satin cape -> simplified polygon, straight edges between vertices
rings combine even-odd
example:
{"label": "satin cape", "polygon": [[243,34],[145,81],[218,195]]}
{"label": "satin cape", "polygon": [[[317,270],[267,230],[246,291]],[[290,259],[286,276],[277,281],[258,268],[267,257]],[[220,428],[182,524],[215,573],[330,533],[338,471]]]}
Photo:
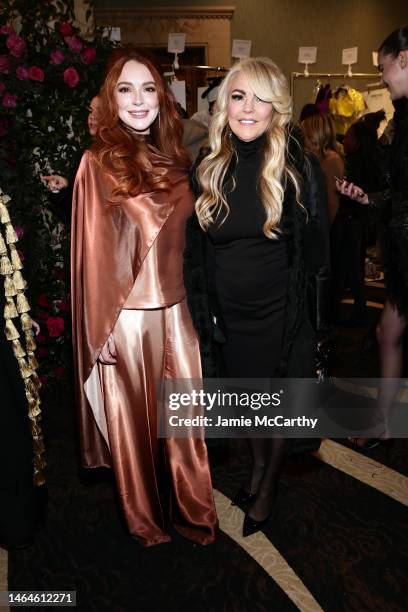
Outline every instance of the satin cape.
{"label": "satin cape", "polygon": [[[111,195],[115,182],[89,150],[84,153],[75,181],[72,220],[72,252],[71,256],[73,336],[77,397],[79,411],[81,456],[84,467],[113,466],[129,530],[144,546],[169,540],[163,529],[164,518],[156,462],[160,456],[155,428],[156,398],[151,396],[147,402],[143,389],[147,376],[152,378],[146,389],[154,387],[154,376],[196,377],[201,375],[198,341],[184,301],[184,286],[180,285],[174,266],[182,278],[182,256],[186,210],[192,211],[193,203],[185,170],[175,166],[173,161],[151,148],[151,155],[156,170],[169,178],[172,190],[141,194],[112,205]],[[213,541],[217,525],[205,442],[198,438],[189,440],[163,440],[170,492],[173,524],[184,535],[204,544]],[[115,366],[106,366],[96,361],[110,333],[114,336],[117,350],[123,360]],[[99,397],[99,408],[94,405],[91,395]],[[175,217],[183,211],[183,222]],[[157,333],[157,325],[166,333]]]}

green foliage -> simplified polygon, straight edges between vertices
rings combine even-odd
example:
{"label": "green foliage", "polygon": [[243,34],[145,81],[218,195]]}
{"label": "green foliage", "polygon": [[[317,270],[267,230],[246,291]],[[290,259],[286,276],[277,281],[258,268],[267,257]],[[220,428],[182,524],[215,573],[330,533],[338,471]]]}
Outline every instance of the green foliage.
{"label": "green foliage", "polygon": [[[69,218],[69,211],[64,215],[57,211],[40,179],[40,174],[59,174],[71,180],[89,138],[86,121],[89,102],[97,93],[102,83],[106,61],[112,50],[112,43],[97,30],[91,40],[84,40],[74,25],[73,0],[50,2],[31,0],[5,0],[1,3],[0,24],[0,185],[4,193],[11,195],[10,214],[13,222],[24,236],[19,243],[24,254],[25,276],[28,281],[33,318],[43,317],[43,345],[42,356],[43,376],[52,377],[62,373],[62,364],[67,363],[71,344],[69,314],[65,307],[69,300],[69,224],[61,221],[62,217]],[[64,325],[46,325],[49,317],[64,317]],[[47,304],[46,309],[37,303],[41,295],[40,303]]]}

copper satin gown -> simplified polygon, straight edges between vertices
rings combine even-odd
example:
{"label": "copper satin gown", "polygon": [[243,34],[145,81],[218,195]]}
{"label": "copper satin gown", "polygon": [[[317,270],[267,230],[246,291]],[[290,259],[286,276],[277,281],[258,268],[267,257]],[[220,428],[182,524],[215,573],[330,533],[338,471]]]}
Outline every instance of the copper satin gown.
{"label": "copper satin gown", "polygon": [[[145,547],[171,540],[164,529],[168,515],[177,531],[196,542],[206,544],[214,541],[217,525],[206,446],[203,438],[157,438],[156,380],[163,378],[201,378],[198,340],[187,308],[182,277],[182,258],[186,218],[192,214],[193,202],[185,171],[148,144],[156,171],[167,175],[173,185],[170,192],[145,193],[110,207],[107,202],[114,183],[89,150],[84,155],[75,180],[72,228],[72,295],[74,350],[77,381],[82,461],[86,467],[108,466],[113,468],[124,513],[130,533]],[[96,361],[110,333],[114,338],[117,354],[117,365],[104,365]]]}

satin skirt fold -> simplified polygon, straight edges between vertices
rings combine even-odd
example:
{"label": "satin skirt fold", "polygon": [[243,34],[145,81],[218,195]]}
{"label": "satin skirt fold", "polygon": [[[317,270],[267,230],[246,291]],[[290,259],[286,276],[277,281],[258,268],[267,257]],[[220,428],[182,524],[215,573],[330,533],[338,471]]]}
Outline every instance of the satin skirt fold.
{"label": "satin skirt fold", "polygon": [[205,440],[197,438],[157,439],[157,408],[156,385],[160,378],[202,378],[198,341],[185,300],[174,306],[151,310],[122,310],[113,331],[117,354],[117,365],[97,365],[106,418],[109,445],[122,507],[130,533],[145,547],[171,540],[165,529],[165,522],[169,517],[175,528],[183,535],[201,544],[211,543],[215,537],[217,522]]}

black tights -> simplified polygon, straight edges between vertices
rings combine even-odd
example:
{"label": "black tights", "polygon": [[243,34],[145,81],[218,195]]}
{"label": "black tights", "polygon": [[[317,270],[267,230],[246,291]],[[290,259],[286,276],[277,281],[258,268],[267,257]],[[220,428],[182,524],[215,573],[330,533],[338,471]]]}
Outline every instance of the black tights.
{"label": "black tights", "polygon": [[284,452],[285,442],[285,438],[258,438],[247,440],[251,451],[253,462],[253,466],[252,473],[248,481],[246,488],[248,493],[257,493],[256,497],[249,510],[249,516],[254,519],[260,521],[266,518],[270,512],[276,491],[277,479],[282,463]]}

